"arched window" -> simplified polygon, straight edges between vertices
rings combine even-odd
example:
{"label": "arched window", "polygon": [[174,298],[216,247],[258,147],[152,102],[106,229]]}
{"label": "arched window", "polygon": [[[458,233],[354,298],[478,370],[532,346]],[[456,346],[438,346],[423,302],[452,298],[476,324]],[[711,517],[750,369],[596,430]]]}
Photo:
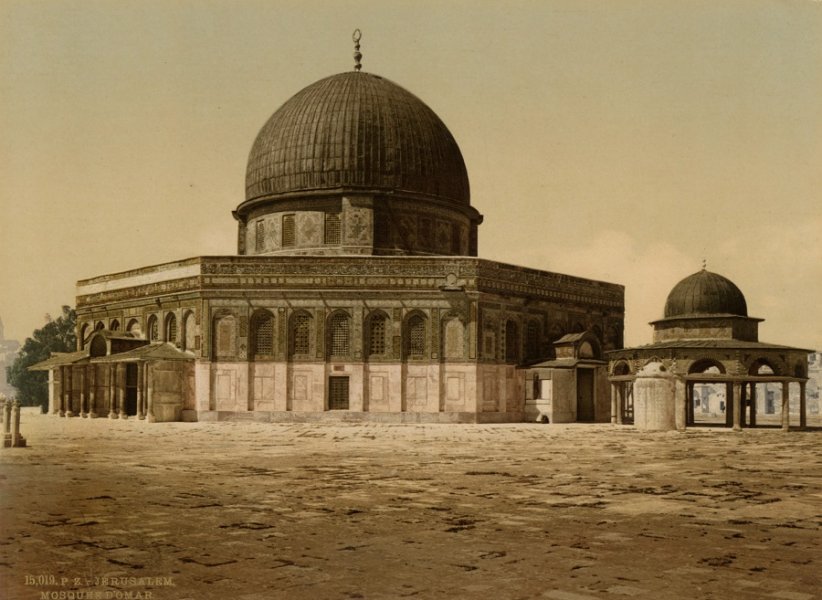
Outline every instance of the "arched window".
{"label": "arched window", "polygon": [[465,338],[464,332],[465,328],[463,323],[457,316],[449,319],[445,322],[443,329],[443,356],[447,359],[460,359],[464,358],[465,354],[464,350]]}
{"label": "arched window", "polygon": [[339,213],[326,213],[325,217],[324,240],[325,244],[330,245],[339,245],[341,242],[341,222]]}
{"label": "arched window", "polygon": [[519,352],[519,338],[517,324],[512,320],[507,320],[505,326],[505,354],[506,362],[513,363],[518,362]]}
{"label": "arched window", "polygon": [[426,326],[425,319],[422,315],[416,314],[408,318],[406,329],[406,354],[407,358],[418,359],[425,357],[426,345]]}
{"label": "arched window", "polygon": [[182,320],[182,325],[183,329],[181,337],[182,345],[182,349],[190,351],[194,350],[196,345],[196,331],[195,318],[193,312],[189,311],[185,313],[185,314]]}
{"label": "arched window", "polygon": [[306,313],[300,313],[294,314],[291,320],[290,345],[291,355],[299,355],[304,356],[310,354],[311,328],[311,317]]}
{"label": "arched window", "polygon": [[129,319],[126,329],[127,332],[131,334],[135,337],[142,337],[142,331],[140,323],[138,319]]}
{"label": "arched window", "polygon": [[176,317],[174,313],[169,313],[166,317],[164,331],[165,337],[165,341],[173,343],[176,343],[177,339],[177,322]]}
{"label": "arched window", "polygon": [[268,311],[258,311],[252,316],[251,323],[251,354],[252,358],[259,357],[272,357],[274,354],[274,315]]}
{"label": "arched window", "polygon": [[335,357],[344,357],[350,355],[350,319],[346,313],[338,312],[333,314],[329,320],[328,337],[329,335],[328,346],[329,355]]}
{"label": "arched window", "polygon": [[82,325],[79,332],[79,336],[78,341],[80,350],[83,350],[85,347],[89,333],[89,324],[86,323]]}
{"label": "arched window", "polygon": [[384,355],[386,352],[387,317],[382,313],[375,313],[370,318],[368,324],[368,329],[367,350],[369,356],[378,355]]}
{"label": "arched window", "polygon": [[148,337],[149,341],[159,341],[159,324],[156,316],[152,314],[149,318],[147,326]]}
{"label": "arched window", "polygon": [[236,318],[230,314],[223,314],[223,315],[215,317],[212,335],[213,343],[213,350],[215,358],[234,358],[236,354]]}
{"label": "arched window", "polygon": [[94,331],[101,331],[105,329],[105,325],[102,321],[98,321],[95,326]]}
{"label": "arched window", "polygon": [[259,253],[265,251],[265,224],[262,219],[255,222],[255,251]]}
{"label": "arched window", "polygon": [[296,242],[295,214],[289,214],[287,215],[283,215],[282,220],[282,236],[281,243],[282,247],[294,247]]}
{"label": "arched window", "polygon": [[532,320],[528,322],[526,333],[526,357],[529,359],[535,359],[539,358],[540,352],[540,344],[539,325],[538,321]]}
{"label": "arched window", "polygon": [[117,331],[120,329],[120,325],[119,320],[115,319],[113,320],[112,320],[109,326],[109,330],[112,331]]}

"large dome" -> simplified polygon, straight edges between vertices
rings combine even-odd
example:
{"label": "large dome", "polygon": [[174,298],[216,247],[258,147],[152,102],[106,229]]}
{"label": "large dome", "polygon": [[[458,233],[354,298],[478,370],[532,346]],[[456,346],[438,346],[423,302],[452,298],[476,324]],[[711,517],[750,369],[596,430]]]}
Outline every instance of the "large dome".
{"label": "large dome", "polygon": [[666,301],[664,314],[666,318],[696,315],[728,315],[747,316],[747,304],[744,296],[738,287],[730,280],[718,274],[703,269],[679,282],[671,291]]}
{"label": "large dome", "polygon": [[271,116],[256,138],[249,156],[246,179],[246,201],[272,199],[317,192],[340,190],[405,193],[469,206],[469,183],[464,162],[457,144],[445,125],[429,107],[414,95],[382,77],[362,72],[347,72],[323,79],[305,88],[290,99]]}

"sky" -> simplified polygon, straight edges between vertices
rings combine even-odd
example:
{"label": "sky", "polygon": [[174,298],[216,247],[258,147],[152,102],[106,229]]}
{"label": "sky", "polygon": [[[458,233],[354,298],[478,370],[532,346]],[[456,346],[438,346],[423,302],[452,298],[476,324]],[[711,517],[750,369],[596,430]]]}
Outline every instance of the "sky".
{"label": "sky", "polygon": [[735,282],[746,296],[750,315],[763,318],[760,340],[822,350],[822,0],[649,0],[436,0],[326,1],[306,0],[2,0],[0,9],[0,312],[7,338],[22,340],[74,298],[78,279],[200,255],[236,253],[236,225],[230,213],[243,199],[246,160],[257,131],[284,101],[318,79],[353,68],[352,30],[362,29],[363,69],[394,81],[420,97],[444,120],[460,146],[470,175],[472,204],[486,217],[479,231],[479,254],[484,258],[626,285],[626,346],[651,342],[650,321],[661,317],[667,293],[680,280],[706,265]]}

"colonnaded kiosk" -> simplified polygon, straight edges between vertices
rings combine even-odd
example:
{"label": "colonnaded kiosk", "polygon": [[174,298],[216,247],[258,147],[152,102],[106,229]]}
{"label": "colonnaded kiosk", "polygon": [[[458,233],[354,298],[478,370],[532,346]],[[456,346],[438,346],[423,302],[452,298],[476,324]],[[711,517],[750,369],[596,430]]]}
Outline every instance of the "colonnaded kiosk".
{"label": "colonnaded kiosk", "polygon": [[645,346],[614,350],[607,353],[612,394],[612,420],[617,423],[632,421],[641,429],[683,429],[698,423],[701,416],[709,412],[707,399],[694,392],[700,384],[724,387],[723,405],[724,425],[738,430],[746,426],[757,426],[758,413],[773,411],[756,392],[768,383],[781,385],[781,427],[786,430],[790,427],[789,391],[791,385],[799,385],[799,427],[806,427],[806,387],[809,350],[760,342],[758,338],[758,326],[763,319],[748,316],[746,299],[737,286],[727,278],[704,269],[680,281],[671,291],[666,301],[663,318],[653,322],[654,342]]}

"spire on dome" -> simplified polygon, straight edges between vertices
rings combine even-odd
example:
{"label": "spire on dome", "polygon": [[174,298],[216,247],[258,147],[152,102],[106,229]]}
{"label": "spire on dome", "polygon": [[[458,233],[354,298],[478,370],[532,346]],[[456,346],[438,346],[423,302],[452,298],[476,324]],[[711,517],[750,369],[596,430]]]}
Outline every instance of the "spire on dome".
{"label": "spire on dome", "polygon": [[354,70],[358,72],[362,69],[361,60],[363,55],[360,51],[360,42],[362,35],[360,29],[355,29],[352,36],[355,46],[355,50],[353,55],[355,60]]}

